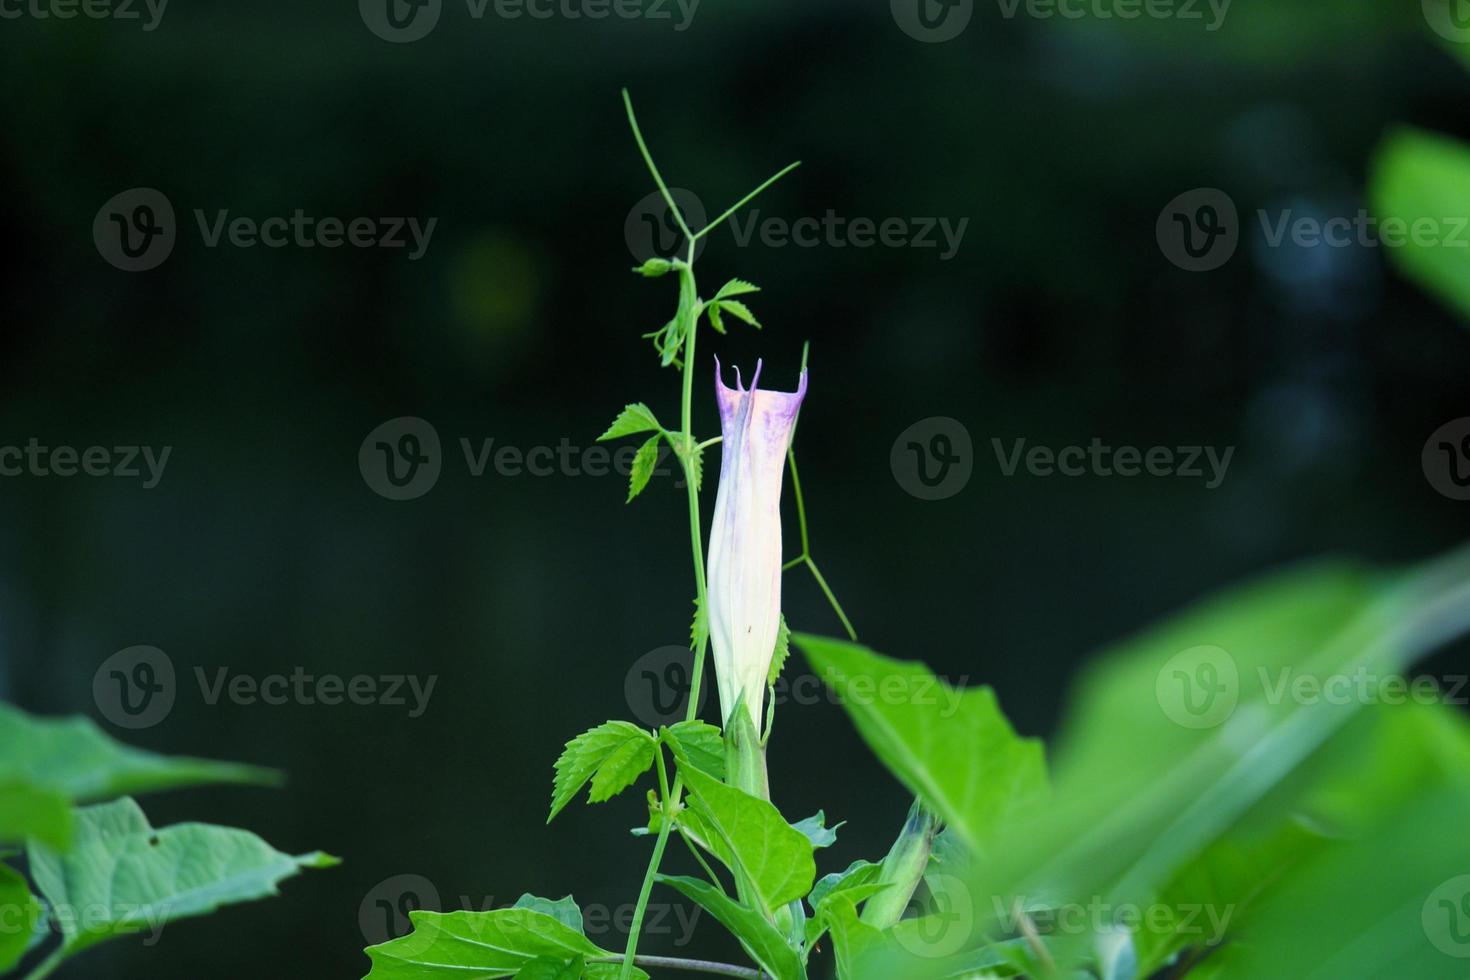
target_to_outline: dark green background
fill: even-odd
[[[648,849],[625,833],[644,813],[638,793],[545,823],[552,764],[563,740],[608,717],[624,717],[623,676],[636,657],[687,635],[692,589],[682,495],[662,479],[630,507],[617,477],[471,478],[457,453],[460,436],[521,446],[589,443],[627,400],[645,400],[668,421],[677,416],[677,379],[639,338],[671,314],[671,285],[632,278],[623,221],[652,186],[628,136],[617,89],[629,86],[662,169],[716,212],[791,158],[805,165],[756,204],[763,216],[969,217],[960,254],[944,263],[933,249],[743,247],[719,231],[699,264],[706,289],[734,274],[757,281],[764,331],[705,338],[700,350],[789,381],[809,339],[813,368],[799,445],[817,558],[869,644],[996,687],[1020,731],[1046,735],[1063,709],[1069,673],[1090,651],[1206,591],[1295,557],[1343,551],[1393,563],[1440,552],[1470,532],[1470,507],[1434,493],[1418,462],[1429,432],[1465,413],[1470,337],[1452,314],[1393,273],[1380,250],[1264,248],[1255,208],[1354,214],[1376,144],[1403,121],[1463,136],[1470,79],[1416,7],[1237,0],[1219,32],[1197,23],[1005,19],[987,2],[958,40],[926,45],[900,32],[885,2],[702,3],[686,32],[665,21],[473,20],[452,0],[429,38],[394,46],[369,33],[353,4],[173,2],[153,33],[127,22],[0,21],[0,230],[12,247],[0,273],[0,444],[171,444],[174,452],[158,489],[112,479],[0,479],[0,696],[34,712],[92,714],[92,673],[114,651],[139,643],[163,648],[185,676],[178,706],[160,726],[120,736],[144,747],[273,764],[291,773],[287,790],[208,789],[145,798],[155,823],[200,819],[250,827],[284,850],[329,849],[347,864],[286,883],[284,898],[169,927],[155,950],[127,940],[85,956],[58,977],[361,977],[359,904],[383,878],[413,872],[434,881],[447,906],[509,903],[526,890],[615,907],[633,901]],[[850,820],[823,870],[882,853],[908,805],[834,706],[783,711],[771,751],[775,798],[787,815]],[[1228,479],[1213,492],[1195,480],[1001,477],[990,439],[1048,444],[1236,445]],[[204,248],[193,208],[264,218],[300,207],[315,215],[438,217],[424,260],[396,251]],[[257,674],[437,674],[438,688],[423,718],[388,707],[205,705],[189,678],[195,665]],[[1198,185],[1225,188],[1247,218],[1239,252],[1216,273],[1183,273],[1159,253],[1153,223],[1166,201]],[[446,473],[427,497],[397,504],[370,493],[357,469],[358,444],[379,423],[402,414],[430,419],[447,445]],[[159,269],[124,274],[100,259],[90,229],[102,202],[135,185],[161,189],[180,213],[180,243]],[[930,415],[961,419],[976,443],[975,476],[957,497],[929,503],[905,494],[888,467],[896,435]],[[794,628],[839,630],[811,580],[793,572],[785,605]],[[705,361],[697,390],[697,429],[715,430]],[[712,927],[697,949],[731,952]]]

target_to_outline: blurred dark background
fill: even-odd
[[[625,833],[645,817],[641,791],[545,823],[553,762],[564,740],[609,717],[629,717],[624,678],[638,657],[686,638],[693,593],[683,493],[664,477],[627,507],[622,477],[470,475],[458,445],[589,446],[625,402],[643,400],[673,425],[679,384],[640,337],[672,314],[672,282],[634,278],[624,223],[653,186],[630,139],[617,90],[629,86],[662,171],[716,213],[792,158],[805,164],[753,205],[764,218],[970,219],[956,255],[937,248],[739,245],[727,227],[713,234],[698,266],[705,294],[733,275],[764,287],[750,302],[766,327],[701,337],[695,427],[714,435],[709,358],[766,367],[765,382],[789,387],[809,339],[812,378],[798,442],[816,557],[868,644],[995,688],[1020,731],[1047,735],[1063,709],[1070,672],[1091,652],[1198,596],[1283,561],[1334,552],[1395,564],[1436,554],[1470,534],[1470,506],[1435,492],[1419,464],[1427,435],[1465,410],[1470,335],[1455,314],[1397,274],[1379,249],[1266,247],[1256,209],[1355,214],[1376,146],[1399,123],[1466,137],[1470,74],[1415,5],[1239,4],[1213,32],[1201,21],[1034,18],[982,2],[959,37],[933,44],[908,34],[886,2],[704,3],[668,19],[483,17],[447,0],[436,28],[414,43],[385,42],[351,4],[171,3],[153,31],[136,21],[21,17],[1,23],[0,230],[14,247],[0,270],[0,445],[173,447],[162,481],[24,475],[0,479],[0,697],[35,713],[84,713],[133,745],[279,766],[291,774],[285,791],[226,788],[153,795],[142,801],[157,825],[195,818],[251,828],[285,851],[328,849],[347,864],[286,882],[283,898],[168,927],[156,948],[123,940],[79,958],[58,977],[359,977],[367,972],[361,911],[384,880],[410,873],[433,883],[443,908],[508,904],[525,890],[615,909],[633,902],[649,846]],[[909,804],[832,704],[783,709],[771,750],[775,800],[792,820],[820,808],[847,824],[821,870],[882,854]],[[1002,476],[991,442],[1086,446],[1095,437],[1110,445],[1237,447],[1226,479]],[[429,707],[207,704],[193,676],[205,672],[437,675]],[[428,249],[206,247],[193,211],[261,218],[307,215],[438,218]],[[1160,251],[1154,222],[1170,199],[1197,186],[1223,188],[1243,216],[1238,252],[1214,272],[1184,272]],[[141,643],[165,650],[180,675],[173,712],[138,732],[113,725],[93,700],[93,673],[114,652]],[[392,502],[369,489],[357,463],[372,429],[400,415],[428,419],[443,441],[443,475],[422,498]],[[131,274],[105,262],[92,233],[99,207],[131,187],[156,187],[176,209],[177,244],[157,268]],[[952,497],[920,500],[894,476],[889,452],[904,429],[937,415],[959,420],[974,441],[972,478]],[[808,575],[789,573],[785,612],[794,629],[841,629]],[[679,952],[668,935],[648,938],[644,952]],[[713,927],[698,949],[730,952]]]

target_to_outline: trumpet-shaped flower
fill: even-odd
[[[780,499],[786,457],[799,408],[807,388],[807,375],[803,369],[796,392],[759,391],[760,361],[748,391],[744,387],[737,368],[737,388],[726,387],[716,360],[716,394],[721,417],[722,461],[708,551],[708,619],[723,720],[727,726],[741,696],[757,731],[760,727],[760,713],[779,627],[782,562]]]

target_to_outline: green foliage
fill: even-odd
[[[771,910],[803,897],[810,891],[815,877],[815,867],[812,841],[801,831],[791,826],[771,803],[723,783],[691,766],[683,767],[681,759],[681,773],[690,792],[688,804],[712,837],[707,842],[712,852],[741,880],[749,884],[765,909]]]
[[[1374,162],[1369,192],[1372,208],[1380,223],[1391,220],[1400,224],[1400,241],[1383,250],[1405,275],[1453,307],[1463,316],[1470,317],[1470,231],[1465,224],[1470,217],[1470,146],[1452,138],[1405,127],[1390,134],[1381,147]],[[1388,234],[1390,226],[1380,225],[1381,233]]]
[[[451,978],[495,978],[517,976],[522,969],[531,968],[530,976],[547,975],[543,971],[555,963],[564,971],[575,959],[611,961],[613,955],[590,941],[583,933],[555,917],[527,907],[478,912],[460,911],[445,913],[418,911],[409,913],[413,929],[409,935],[366,949],[373,966],[365,980],[447,980]],[[587,966],[584,976],[604,978],[616,975],[616,969],[606,962]],[[646,980],[647,975],[640,970],[633,974]]]
[[[278,773],[250,766],[188,758],[172,758],[126,747],[105,734],[86,718],[36,719],[0,703],[0,843],[33,837],[55,847],[65,846],[70,836],[70,806],[75,803],[98,801],[122,795],[210,783],[251,783],[269,785],[279,782]]]
[[[653,765],[654,739],[648,732],[629,722],[609,721],[586,732],[569,742],[555,764],[553,796],[548,823],[568,804],[582,787],[592,781],[589,802],[602,802],[626,789]]]
[[[0,863],[0,912],[5,913],[0,923],[0,974],[18,963],[30,947],[39,927],[44,924],[45,917],[43,908],[32,894],[25,878],[20,873],[6,865]]]
[[[650,409],[642,403],[634,403],[626,406],[605,432],[596,441],[607,441],[634,434],[650,431],[662,431],[662,427]]]
[[[726,773],[726,763],[724,737],[718,728],[702,721],[695,720],[677,723],[664,730],[663,736],[684,765],[688,765],[718,780],[724,780]]]
[[[42,977],[74,955],[108,939],[161,929],[168,923],[213,912],[222,906],[275,895],[277,883],[304,868],[336,865],[336,859],[319,852],[298,857],[282,854],[248,831],[191,823],[154,831],[138,805],[127,794],[210,783],[279,784],[280,776],[273,771],[239,764],[163,756],[126,747],[107,736],[87,719],[38,719],[0,703],[0,841],[24,841],[29,875],[44,903],[32,893],[32,885],[15,868],[0,862],[0,976],[50,940],[53,923],[61,941],[29,976]],[[75,804],[110,800],[82,808]],[[12,856],[0,847],[0,860]]]
[[[212,912],[225,905],[277,895],[276,883],[305,869],[335,866],[338,860],[320,852],[294,857],[278,852],[250,832],[201,824],[183,824],[155,831],[133,799],[125,799],[77,810],[73,846],[63,854],[35,841],[28,848],[29,867],[41,894],[53,909],[86,910],[86,916],[69,915],[59,918],[65,955],[69,956],[108,939],[133,933],[161,930],[166,923]]]
[[[673,888],[709,912],[734,935],[740,940],[755,961],[776,980],[804,980],[806,972],[799,955],[790,947],[782,933],[760,912],[731,898],[716,887],[700,880],[686,877],[660,875],[657,880]]]
[[[630,502],[640,494],[647,485],[657,465],[663,435],[655,435],[643,443],[637,451],[631,469],[629,490],[626,501]]]
[[[1040,742],[1018,738],[1002,713],[989,687],[958,691],[941,681],[920,663],[891,660],[854,643],[800,634],[795,639],[818,673],[833,690],[871,748],[908,789],[920,797],[976,850],[992,844],[998,827],[1016,814],[1032,811],[1045,789],[1045,767]]]

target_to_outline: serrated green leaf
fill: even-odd
[[[739,939],[760,966],[778,980],[804,980],[806,975],[800,957],[787,943],[781,933],[757,911],[735,901],[707,882],[687,877],[659,875],[657,880],[675,889],[706,910]]]
[[[638,449],[631,468],[629,493],[626,502],[630,502],[639,495],[649,482],[657,463],[662,434],[650,438]]]
[[[697,596],[694,600],[695,612],[691,623],[690,642],[690,648],[695,651],[703,644],[707,642],[709,637],[708,622],[706,613]]]
[[[73,847],[64,855],[33,841],[27,850],[31,875],[51,908],[71,913],[56,916],[68,956],[111,938],[162,928],[165,923],[211,913],[220,907],[277,895],[277,884],[305,868],[332,867],[338,860],[320,852],[299,856],[283,854],[249,831],[195,823],[182,824],[155,830],[132,798],[77,810]]]
[[[692,482],[696,493],[702,488],[703,458],[704,450],[697,441],[692,441],[687,449],[681,440],[675,439],[673,442],[676,454],[682,460],[688,459]]]
[[[677,757],[714,778],[723,781],[726,774],[726,761],[723,735],[718,728],[700,720],[691,720],[677,723],[664,729],[665,737],[673,748]]]
[[[754,315],[743,302],[732,300],[721,300],[719,304],[720,308],[748,324],[759,329],[761,325]]]
[[[54,719],[34,718],[8,705],[0,704],[0,843],[32,837],[55,848],[63,847],[70,835],[70,804],[98,801],[128,794],[210,783],[279,784],[279,773],[257,767],[183,757],[166,757],[128,747],[113,740],[88,719],[78,717]]]
[[[524,893],[512,907],[519,909],[525,909],[542,913],[551,916],[577,932],[584,932],[583,916],[579,907],[573,897],[569,895],[555,901]]]
[[[579,932],[548,915],[526,909],[505,909],[479,912],[461,911],[442,913],[417,910],[410,913],[413,930],[410,934],[365,950],[373,965],[366,980],[487,980],[512,976],[537,959],[550,959],[565,963],[579,956],[609,958],[612,954],[598,947]]]
[[[735,871],[737,867],[751,883],[768,909],[774,909],[808,894],[816,877],[812,843],[805,834],[791,826],[771,803],[724,784],[703,772],[683,758],[679,758],[686,786],[690,792],[688,806],[703,820],[714,840],[710,841],[712,853]]]
[[[796,639],[818,673],[831,686],[868,745],[893,774],[961,835],[972,849],[981,850],[989,844],[1001,823],[1037,804],[1045,790],[1046,776],[1041,743],[1019,738],[1001,712],[993,691],[987,687],[956,690],[941,682],[922,663],[891,660],[857,644],[798,633]]]
[[[780,614],[777,634],[774,651],[768,674],[767,686],[774,686],[777,680],[782,672],[790,654],[790,631],[784,618],[784,614]]]
[[[24,877],[9,866],[0,864],[0,975],[20,961],[31,946],[39,924],[44,921],[44,910],[30,890]]]
[[[626,744],[641,742],[651,745],[652,735],[632,723],[621,721],[609,721],[578,736],[569,742],[555,764],[553,798],[548,823],[572,800],[580,789],[600,771]],[[614,773],[604,779],[603,788],[616,784],[618,773],[625,772],[631,761],[625,757],[613,761]]]
[[[673,263],[666,259],[654,257],[647,260],[639,266],[631,270],[648,278],[655,278],[663,276],[673,269]]]
[[[760,288],[749,282],[737,278],[729,281],[722,286],[714,296],[715,301],[753,293],[759,292]]]
[[[604,802],[624,791],[653,766],[656,744],[650,737],[627,741],[608,756],[607,760],[599,767],[592,778],[589,801],[593,803]]]
[[[720,303],[712,301],[706,307],[710,323],[713,329],[717,332],[723,335],[726,331],[720,311]]]
[[[644,403],[633,403],[626,406],[606,431],[596,441],[608,441],[628,435],[649,431],[660,431],[662,427],[650,409]]]

